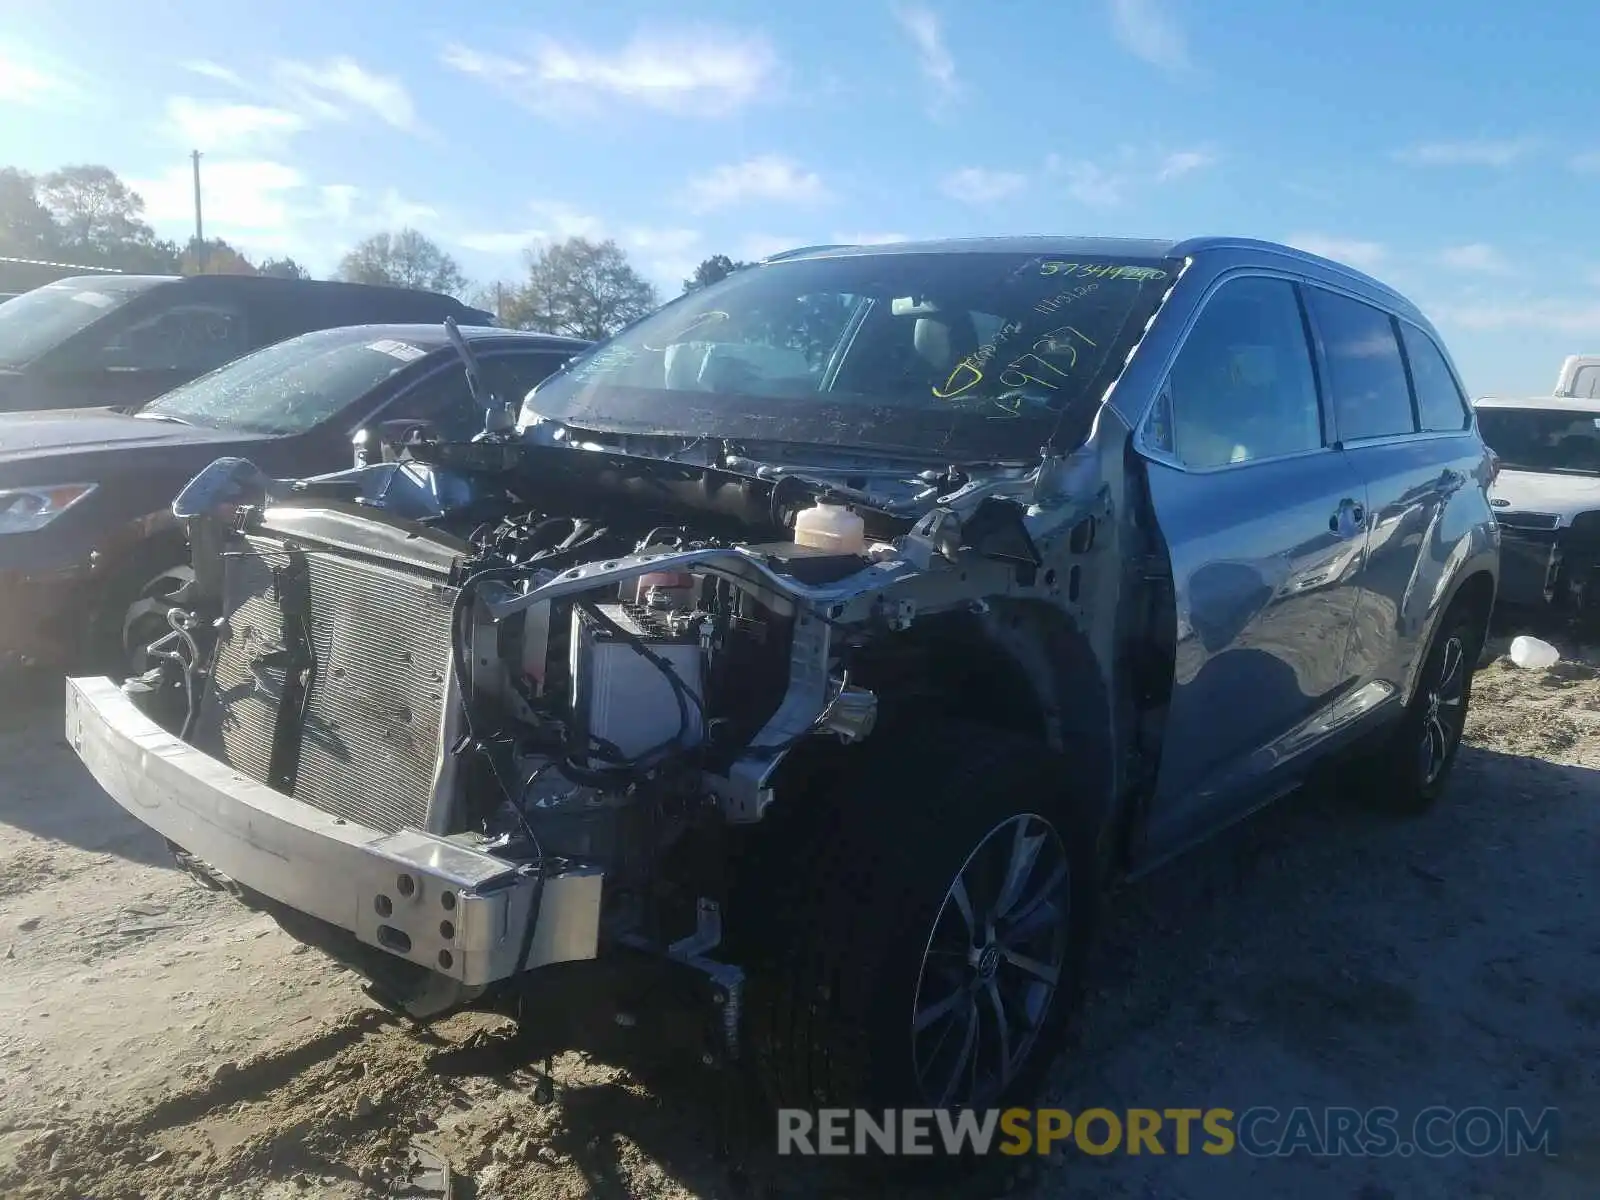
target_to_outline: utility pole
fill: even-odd
[[[206,250],[203,233],[200,169],[201,152],[196,149],[191,152],[193,175],[195,226],[195,251],[196,269],[198,273],[204,273],[205,267]]]

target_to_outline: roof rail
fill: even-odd
[[[841,243],[837,244],[821,244],[805,246],[784,251],[763,258],[758,262],[765,263],[776,262],[806,254],[836,249],[853,248],[852,244]]]

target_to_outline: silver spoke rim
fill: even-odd
[[[1464,646],[1460,637],[1451,637],[1444,643],[1437,679],[1426,695],[1422,733],[1418,750],[1424,786],[1432,785],[1442,773],[1464,724],[1464,711],[1466,663]]]
[[[999,1097],[1028,1060],[1060,984],[1066,955],[1070,870],[1059,834],[1047,819],[1029,812],[1000,822],[983,837],[950,883],[925,945],[912,1011],[911,1042],[913,1068],[926,1100],[940,1107],[981,1107]]]

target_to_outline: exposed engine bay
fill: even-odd
[[[461,846],[505,864],[509,877],[535,880],[533,910],[500,933],[498,950],[465,950],[451,912],[411,915],[402,895],[376,894],[361,937],[425,973],[388,981],[401,1006],[420,1016],[471,1000],[496,980],[621,944],[677,958],[719,980],[717,995],[737,1010],[737,969],[708,957],[721,943],[729,838],[763,818],[783,759],[808,738],[848,745],[873,733],[880,698],[854,678],[852,659],[923,615],[970,609],[979,597],[1050,589],[1016,503],[995,493],[1032,484],[1009,473],[979,482],[959,474],[900,472],[880,508],[861,502],[863,491],[585,447],[483,441],[418,447],[393,461],[306,481],[268,481],[242,460],[221,460],[191,483],[174,507],[189,523],[196,581],[172,612],[173,633],[150,647],[154,668],[123,691],[185,741],[252,780],[354,826],[401,838],[421,835],[435,860]],[[956,498],[914,522],[894,500],[919,493]],[[807,539],[795,530],[819,513],[845,530]]]

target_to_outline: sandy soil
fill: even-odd
[[[1077,1038],[1055,1071],[1047,1100],[1070,1109],[1279,1105],[1559,1107],[1563,1114],[1560,1158],[1063,1157],[984,1173],[936,1194],[1214,1198],[1592,1197],[1600,1193],[1600,910],[1595,885],[1600,814],[1600,649],[1565,644],[1565,662],[1550,672],[1522,672],[1500,658],[1479,672],[1468,743],[1447,801],[1425,819],[1388,820],[1332,795],[1296,795],[1116,898]],[[445,1194],[436,1167],[446,1165],[453,1197],[885,1196],[887,1189],[800,1162],[751,1160],[732,1172],[715,1152],[720,1117],[708,1072],[671,1047],[648,1046],[613,1062],[571,1052],[556,1061],[557,1101],[536,1103],[532,1072],[507,1051],[503,1023],[466,1015],[421,1032],[375,1010],[346,975],[225,896],[200,889],[167,865],[161,844],[97,793],[62,739],[55,685],[0,718],[0,1195],[23,1197],[353,1197]]]

